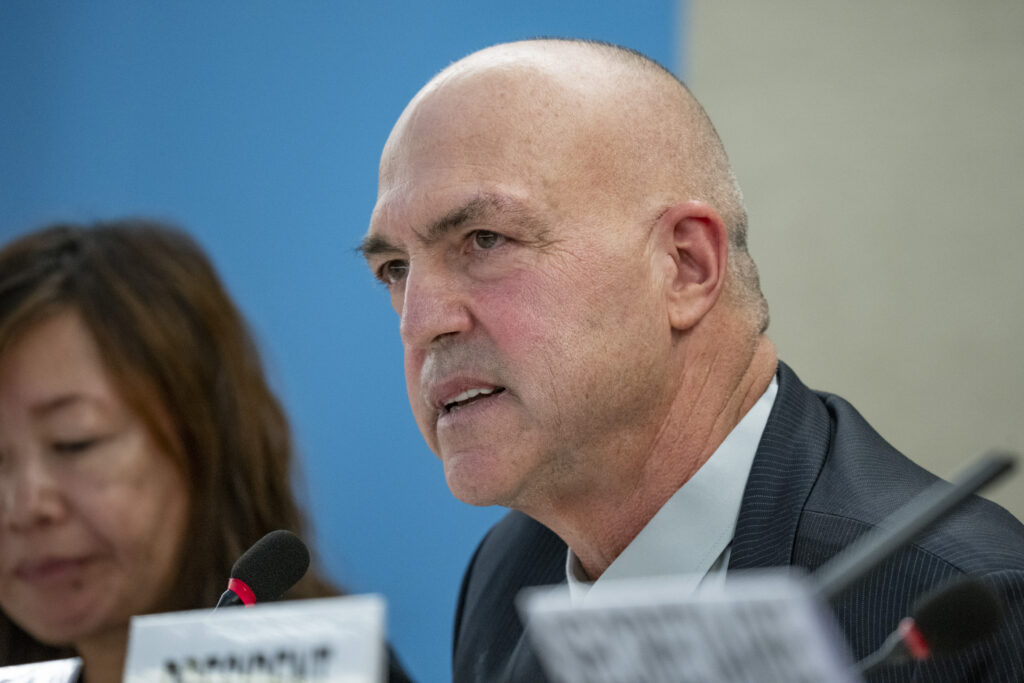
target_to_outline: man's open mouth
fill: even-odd
[[[493,387],[491,388],[475,388],[467,390],[454,397],[453,399],[445,403],[443,407],[445,413],[449,413],[469,404],[487,397],[496,395],[501,393],[506,389],[503,387]]]

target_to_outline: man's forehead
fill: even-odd
[[[536,134],[539,127],[561,119],[566,109],[572,109],[577,116],[587,92],[595,88],[599,70],[584,78],[584,71],[593,71],[592,64],[587,68],[580,60],[570,60],[543,47],[529,47],[515,44],[487,49],[456,62],[436,76],[416,94],[396,123],[386,145],[382,164],[399,150],[434,141],[438,134],[455,136],[468,128],[483,128],[512,134],[530,131]]]
[[[439,192],[514,188],[521,194],[545,194],[562,179],[572,176],[567,167],[574,164],[580,150],[589,148],[583,139],[594,132],[584,124],[586,116],[577,108],[572,116],[563,115],[564,110],[554,105],[554,99],[523,95],[508,88],[494,89],[454,85],[419,102],[415,108],[407,111],[392,132],[382,153],[379,172],[378,211],[392,212],[391,206],[414,205],[429,200]]]
[[[540,198],[544,184],[556,176],[571,143],[569,136],[537,119],[512,115],[501,102],[484,98],[474,103],[456,99],[445,102],[421,102],[419,108],[403,117],[390,136],[381,157],[377,200],[370,226],[410,222],[417,224],[440,220],[438,214],[475,201],[478,208],[480,197],[491,197],[487,206],[493,209],[511,207],[511,203],[494,201],[499,196]]]
[[[538,116],[550,112],[557,105],[554,88],[514,73],[473,72],[449,79],[427,92],[417,96],[396,124],[385,147],[382,163],[414,155],[416,151],[461,144],[471,144],[475,148],[491,139],[520,134],[528,127],[536,127]],[[542,95],[539,90],[549,91]]]

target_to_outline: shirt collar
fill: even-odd
[[[774,377],[768,388],[699,470],[674,494],[594,583],[588,583],[578,560],[570,548],[567,554],[566,574],[571,596],[574,602],[599,589],[605,580],[666,575],[691,575],[694,589],[709,571],[718,564],[728,549],[734,532],[749,472],[777,393],[778,383]]]

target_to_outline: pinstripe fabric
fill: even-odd
[[[538,663],[530,649],[519,645],[523,635],[523,627],[515,608],[514,597],[522,587],[560,583],[565,581],[565,560],[567,547],[555,534],[521,513],[510,512],[491,529],[480,544],[465,574],[457,605],[453,649],[453,681],[497,683],[503,681],[544,681]],[[517,669],[513,678],[510,663]]]
[[[779,393],[755,457],[741,507],[729,570],[794,564],[812,571],[936,479],[886,443],[848,403],[833,395],[810,392],[786,365],[779,363]],[[1001,632],[956,657],[939,658],[922,666],[891,667],[870,678],[870,683],[923,682],[1024,683],[1024,526],[1000,507],[975,498],[840,596],[832,606],[857,659],[878,647],[922,593],[961,573],[980,575],[1003,596],[1007,619]],[[564,581],[565,546],[554,534],[521,513],[510,512],[483,539],[466,571],[456,615],[453,660],[454,682],[545,681],[533,653],[520,644],[524,634],[512,600],[522,587]]]

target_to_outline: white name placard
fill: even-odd
[[[70,658],[29,664],[0,667],[0,683],[72,683],[76,681],[82,664],[81,659],[77,658]]]
[[[385,603],[379,595],[361,595],[274,603],[245,608],[239,607],[151,615],[132,618],[124,680],[128,683],[176,683],[274,681],[294,683],[308,682],[381,683],[384,679],[386,651],[384,645]]]
[[[773,572],[730,575],[724,583],[713,582],[693,593],[694,581],[677,577],[602,582],[603,590],[574,605],[565,586],[533,589],[521,593],[519,603],[532,644],[552,681],[565,683],[850,683],[861,680],[853,672],[849,656],[833,618],[798,577]]]

